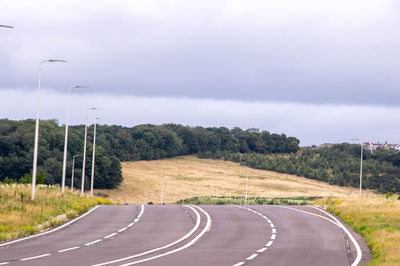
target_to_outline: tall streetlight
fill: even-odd
[[[88,112],[91,110],[95,110],[100,108],[98,108],[93,107],[88,109],[87,108],[86,115],[85,129],[84,142],[83,158],[82,175],[81,192],[82,197],[84,194],[84,190],[85,172],[85,168],[86,154],[86,150],[87,132],[88,114]]]
[[[68,135],[68,131],[69,115],[70,91],[73,88],[88,88],[88,87],[77,85],[76,86],[72,86],[68,88],[67,101],[67,113],[66,117],[65,134],[64,150],[63,163],[62,182],[62,193],[64,193],[65,185],[66,167],[67,157],[67,153]]]
[[[64,60],[50,59],[46,59],[41,62],[39,66],[38,81],[37,99],[36,114],[35,136],[34,143],[34,153],[33,162],[32,183],[32,200],[34,200],[35,192],[36,179],[37,169],[37,164],[38,146],[39,126],[39,116],[40,96],[40,88],[41,74],[41,70],[42,64],[47,62],[51,63],[56,62],[68,62]]]
[[[249,172],[255,173],[253,172],[255,171],[249,171],[249,169],[247,169],[246,178],[246,182],[245,197],[245,205],[247,205],[247,201],[248,187],[248,182]]]
[[[74,170],[75,166],[74,168],[75,161],[75,157],[79,157],[83,155],[74,155],[73,157],[72,168],[71,183],[71,191],[73,191],[74,177]]]
[[[92,161],[91,178],[91,189],[90,193],[91,197],[93,197],[93,193],[94,179],[94,170],[95,158],[95,154],[96,136],[96,128],[97,120],[101,119],[97,117],[96,116],[94,123],[94,133],[93,144]]]
[[[362,172],[363,168],[362,170],[363,158],[363,143],[362,141],[360,142],[361,148],[360,164],[360,184],[359,193],[361,197],[362,195]],[[351,139],[353,140],[360,141],[360,139]]]
[[[164,184],[166,180],[165,177],[162,182],[161,190],[160,201],[160,205],[163,205],[163,201],[164,189]]]

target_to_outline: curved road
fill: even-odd
[[[146,265],[289,265],[351,265],[360,260],[359,266],[366,263],[369,251],[361,244],[362,250],[356,250],[360,246],[335,217],[312,206],[181,206],[123,205],[125,206],[100,206],[85,216],[55,231],[19,241],[0,244],[0,265],[133,265],[137,264]]]

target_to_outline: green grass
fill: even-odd
[[[245,205],[245,198],[242,196],[205,196],[203,197],[194,197],[177,201],[176,204],[183,204],[206,205]],[[247,197],[247,205],[304,205],[308,204],[316,199],[318,197],[303,197],[281,198],[254,197]]]
[[[36,233],[44,229],[58,225],[64,221],[57,218],[62,214],[66,214],[67,218],[70,219],[88,210],[92,207],[99,204],[111,204],[111,200],[105,200],[101,198],[80,197],[78,194],[67,191],[63,194],[59,187],[52,186],[38,185],[36,188],[35,200],[31,201],[31,186],[18,184],[0,184],[0,241],[5,241]]]
[[[400,200],[398,200],[396,195],[387,198],[382,195],[368,195],[370,196],[358,197],[334,198],[317,199],[314,203],[326,206],[329,211],[337,215],[364,237],[372,253],[373,259],[367,265],[400,265]]]

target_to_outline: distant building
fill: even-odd
[[[370,150],[371,152],[376,150],[377,148],[382,147],[385,149],[392,148],[399,150],[400,150],[400,144],[392,144],[386,143],[388,142],[382,143],[364,142],[364,145],[365,149]]]

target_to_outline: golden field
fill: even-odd
[[[172,204],[178,200],[198,196],[239,196],[245,194],[246,175],[249,170],[248,196],[277,197],[318,196],[347,196],[358,193],[356,189],[329,185],[325,183],[300,177],[263,170],[257,170],[243,166],[238,163],[220,160],[200,159],[194,156],[182,156],[176,158],[151,161],[122,162],[122,170],[124,179],[119,188],[112,190],[95,190],[109,195],[109,199],[114,202],[145,203],[152,202],[159,205],[162,185],[164,182],[164,190],[163,203]]]

